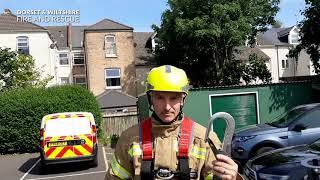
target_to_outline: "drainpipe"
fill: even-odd
[[[67,44],[69,48],[69,54],[68,58],[69,56],[70,68],[70,73],[69,78],[70,84],[73,84],[73,63],[72,59],[73,61],[72,55],[73,57],[72,50],[72,25],[73,24],[69,23],[67,29],[67,42],[68,40]]]
[[[279,51],[278,53],[279,49],[277,45],[276,45],[277,59],[277,70],[278,76],[277,74],[278,78],[278,83],[280,81],[279,70]]]

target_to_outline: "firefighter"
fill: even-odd
[[[187,76],[183,70],[170,65],[166,65],[151,69],[147,79],[146,91],[149,103],[150,110],[153,111],[152,116],[123,132],[118,141],[105,180],[131,179],[135,180],[164,179],[178,179],[182,180],[197,179],[212,179],[216,177],[227,180],[236,179],[243,179],[237,172],[238,166],[230,157],[220,154],[215,157],[208,144],[204,142],[206,128],[198,124],[184,115],[182,110],[188,93],[189,86]],[[221,147],[221,143],[215,133],[211,133],[210,138],[217,147]]]

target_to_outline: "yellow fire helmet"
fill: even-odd
[[[174,66],[168,65],[162,65],[164,66],[157,67],[152,69],[149,73],[147,79],[146,90],[147,94],[150,91],[160,91],[179,92],[183,92],[187,94],[188,94],[189,85],[188,83],[188,79],[184,70],[178,68]]]

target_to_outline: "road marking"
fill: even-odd
[[[108,164],[107,160],[104,146],[102,147],[104,160],[105,163],[106,171],[108,170]]]
[[[57,176],[45,177],[41,178],[27,179],[28,180],[34,180],[49,179],[60,178],[67,177],[78,176],[92,174],[104,173],[107,171],[98,171],[94,172],[82,173],[77,174],[65,175],[61,176]]]
[[[25,173],[23,177],[20,178],[20,180],[23,180],[30,172],[40,161],[42,159],[39,158],[35,164]]]

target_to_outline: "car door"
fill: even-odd
[[[304,144],[308,144],[313,142],[320,138],[320,109],[315,109],[310,111],[309,111],[299,118],[289,126],[289,146],[296,145]]]

